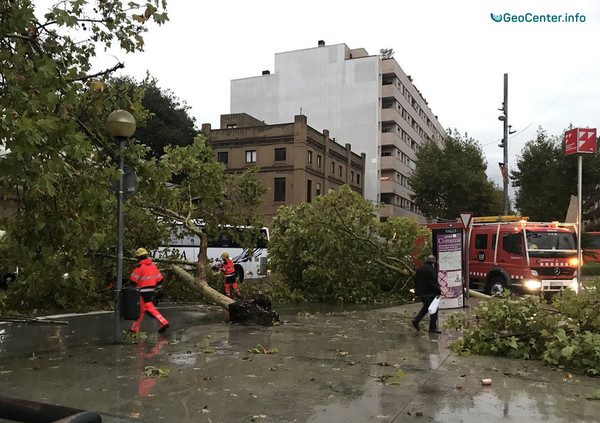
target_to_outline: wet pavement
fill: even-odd
[[[459,334],[445,329],[440,336],[417,332],[410,326],[410,319],[419,308],[418,304],[374,310],[300,305],[296,307],[278,308],[283,324],[271,327],[242,326],[223,324],[224,312],[218,308],[202,306],[164,306],[159,308],[172,325],[165,334],[158,335],[156,322],[146,317],[141,328],[149,337],[137,343],[113,343],[113,313],[53,317],[69,324],[0,324],[0,395],[92,411],[100,414],[103,422],[398,422],[412,421],[455,422],[598,422],[600,414],[600,401],[589,399],[600,386],[600,379],[553,369],[539,363],[491,357],[461,357],[445,348]],[[492,386],[482,386],[481,379],[492,379]],[[442,311],[441,322],[449,311]]]

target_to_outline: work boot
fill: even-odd
[[[414,328],[418,331],[420,331],[419,323],[415,320],[413,320],[415,319],[411,320],[411,323]]]
[[[171,325],[167,324],[165,325],[160,328],[159,327],[158,333],[164,333],[170,326]]]

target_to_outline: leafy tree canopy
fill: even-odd
[[[559,136],[550,136],[540,127],[534,139],[528,141],[517,160],[517,169],[510,172],[512,183],[517,190],[515,198],[515,205],[522,215],[527,216],[534,221],[565,221],[571,195],[577,195],[577,178],[578,167],[576,155],[566,156],[564,152],[564,133]],[[593,195],[600,182],[600,158],[596,154],[583,156],[582,192],[584,200]]]
[[[435,143],[431,142],[422,147],[417,155],[416,169],[410,178],[410,184],[414,192],[411,197],[419,209],[429,218],[456,219],[462,211],[472,211],[475,216],[502,214],[503,206],[503,193],[486,175],[486,165],[480,145],[476,140],[463,136],[454,130],[446,139],[442,149]]]
[[[99,300],[102,286],[89,281],[90,275],[103,275],[103,261],[90,259],[93,255],[108,251],[107,246],[114,238],[114,199],[108,192],[108,182],[116,173],[114,143],[104,129],[106,117],[110,111],[120,108],[131,111],[140,123],[148,117],[141,105],[141,92],[123,96],[105,84],[107,76],[124,65],[118,62],[109,69],[93,70],[95,58],[108,48],[115,47],[128,54],[143,49],[148,21],[162,23],[167,19],[163,3],[154,1],[139,4],[108,0],[93,2],[74,0],[59,2],[45,11],[36,10],[34,3],[28,0],[1,1],[0,8],[0,142],[11,152],[4,157],[0,171],[2,198],[11,204],[13,213],[2,218],[0,224],[7,232],[5,240],[7,254],[2,257],[7,268],[20,268],[19,281],[11,289],[23,307],[52,306],[74,306]]]
[[[128,77],[120,77],[110,82],[119,92],[128,91],[137,88],[143,89],[144,95],[142,99],[142,104],[149,112],[149,116],[145,124],[138,127],[135,135],[138,140],[150,148],[149,154],[154,157],[160,157],[167,145],[177,145],[184,146],[192,144],[199,132],[195,125],[195,119],[189,115],[190,107],[170,90],[159,88],[157,79],[149,77],[139,83]]]
[[[415,220],[403,218],[393,218],[381,223],[376,216],[377,208],[344,185],[337,190],[316,198],[313,203],[304,203],[295,207],[287,206],[280,207],[272,225],[272,240],[269,251],[273,270],[285,279],[293,291],[300,293],[308,300],[324,300],[350,302],[361,302],[372,301],[391,294],[407,295],[413,271],[412,253],[423,254],[431,251],[431,235],[429,231],[420,227]],[[415,253],[415,242],[420,236],[426,240],[421,249]]]
[[[163,2],[139,4],[108,0],[93,2],[74,0],[59,2],[45,13],[38,13],[31,1],[16,0],[0,4],[0,140],[9,151],[1,165],[2,198],[12,206],[12,213],[2,217],[0,225],[6,232],[2,245],[3,267],[20,270],[17,280],[9,286],[7,302],[12,306],[28,309],[39,307],[84,308],[104,303],[107,279],[113,279],[116,244],[116,201],[110,182],[118,179],[116,143],[105,130],[106,118],[111,111],[122,108],[131,112],[142,129],[151,117],[142,100],[155,96],[158,102],[175,109],[180,119],[171,119],[170,125],[184,125],[189,134],[167,139],[172,144],[159,159],[148,157],[149,148],[132,139],[128,140],[124,161],[138,176],[138,192],[123,207],[125,225],[124,242],[125,256],[141,245],[151,249],[158,246],[178,219],[191,231],[199,229],[189,222],[200,218],[209,232],[219,223],[246,224],[254,222],[250,207],[260,201],[263,190],[251,170],[240,176],[226,175],[201,137],[190,143],[190,120],[180,117],[185,109],[170,92],[161,91],[152,83],[128,86],[111,84],[108,80],[121,63],[99,72],[92,72],[93,61],[105,49],[118,46],[127,53],[141,50],[148,21],[165,22]],[[169,114],[168,110],[160,113],[163,122]],[[157,215],[169,218],[156,219]]]

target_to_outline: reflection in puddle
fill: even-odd
[[[156,384],[157,375],[150,375],[146,374],[146,360],[155,356],[160,352],[164,345],[168,344],[167,340],[163,338],[159,338],[155,343],[148,345],[143,342],[138,343],[136,349],[138,380],[138,397],[147,397],[151,395],[152,389]]]
[[[435,420],[440,421],[480,422],[486,420],[495,421],[502,420],[506,421],[541,422],[563,422],[562,418],[555,416],[555,409],[556,403],[552,397],[543,396],[539,398],[531,398],[525,391],[514,391],[509,394],[508,398],[502,399],[494,392],[486,392],[473,397],[470,407],[461,400],[454,405],[447,403],[436,413]]]

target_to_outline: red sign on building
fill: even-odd
[[[577,128],[567,131],[565,134],[565,154],[568,155],[581,153],[585,153],[587,154],[596,152],[596,128]]]

